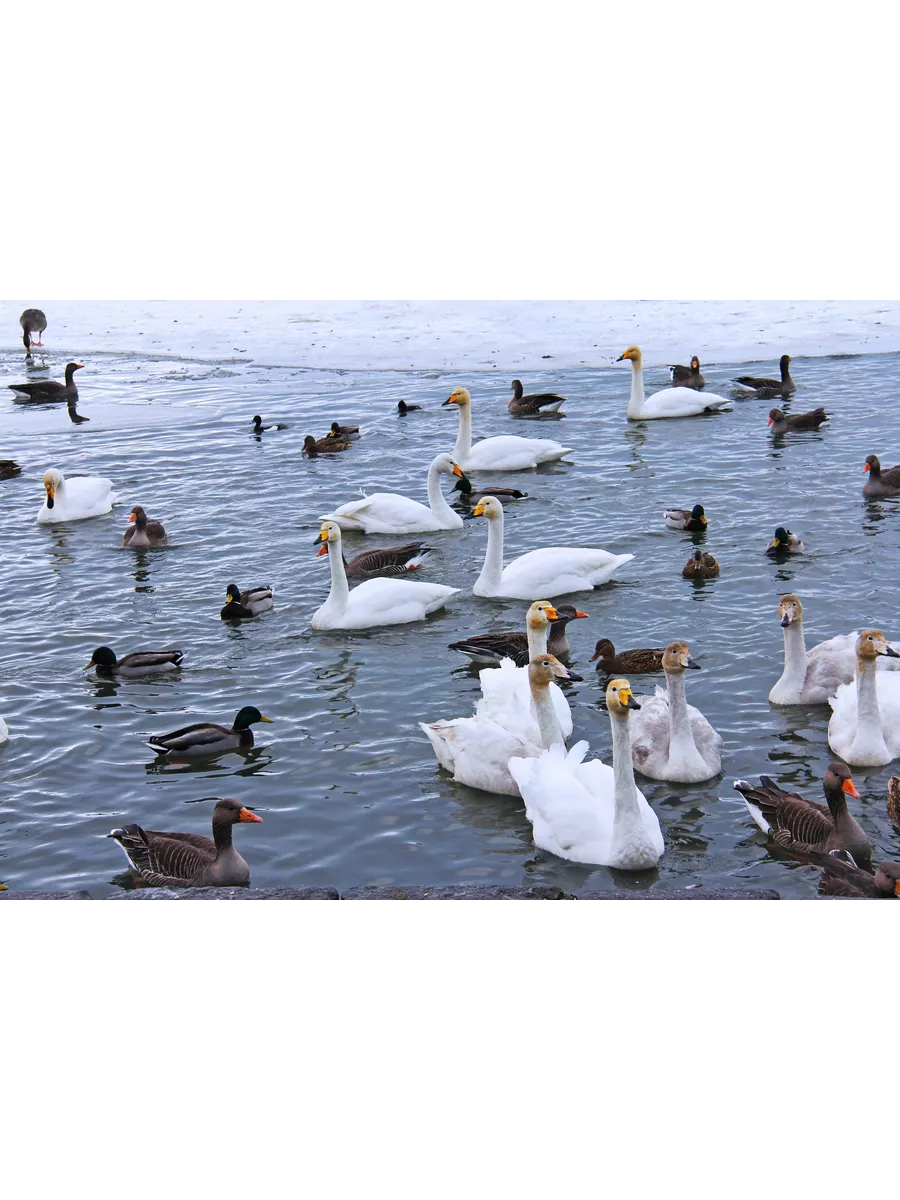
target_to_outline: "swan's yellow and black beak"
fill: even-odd
[[[319,543],[324,543],[317,552],[317,556],[321,556],[328,553],[328,529],[324,526],[314,540],[314,545],[319,545]]]
[[[626,351],[616,359],[616,361],[631,360],[633,357],[633,353],[630,349],[626,349]]]
[[[476,517],[484,515],[485,507],[484,501],[482,501],[477,504],[473,510],[472,515]]]
[[[465,478],[464,472],[462,470],[458,465],[454,463],[452,473],[456,476],[460,478]]]
[[[703,669],[692,658],[690,654],[683,656],[683,666],[687,669]]]
[[[549,606],[544,610],[545,614],[550,621],[555,621],[559,620],[559,615],[557,610],[553,606]]]
[[[55,495],[55,490],[53,486],[48,483],[45,487],[47,497],[46,502],[48,509],[52,509],[54,507]]]
[[[641,706],[635,699],[631,691],[630,687],[622,687],[620,686],[617,693],[620,705],[624,708],[639,710]]]
[[[448,406],[457,403],[456,394],[452,393],[442,404],[442,406]]]

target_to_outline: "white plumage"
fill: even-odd
[[[626,415],[629,419],[640,420],[694,416],[709,412],[721,412],[732,409],[732,400],[708,392],[684,387],[674,387],[665,389],[645,398],[642,375],[642,358],[640,348],[630,345],[617,361],[630,360],[632,365],[632,386]]]
[[[452,510],[441,492],[440,477],[445,474],[462,475],[462,471],[449,454],[444,453],[437,455],[430,465],[427,478],[428,506],[395,493],[375,493],[344,504],[331,513],[323,514],[321,519],[336,522],[343,531],[393,534],[414,533],[463,528],[462,516]]]
[[[459,413],[459,430],[453,453],[454,460],[465,470],[486,470],[513,471],[535,468],[539,463],[556,461],[572,451],[551,439],[537,439],[508,435],[489,437],[472,444],[471,409],[471,396],[466,388],[455,388],[444,405],[457,404]]]
[[[857,661],[855,682],[841,685],[829,702],[833,711],[828,725],[828,744],[848,764],[861,766],[880,766],[900,757],[900,674],[876,672],[876,661],[881,656],[896,657],[897,653],[886,641],[880,630],[863,630],[858,638],[856,648]]]
[[[51,468],[45,472],[43,479],[45,499],[36,519],[38,523],[47,524],[86,519],[110,512],[115,501],[112,481],[104,477],[82,476],[67,478],[59,469]]]

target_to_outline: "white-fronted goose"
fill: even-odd
[[[145,510],[140,506],[134,506],[129,517],[129,521],[133,527],[128,529],[123,536],[122,546],[136,548],[165,546],[168,544],[166,532],[162,524],[156,520],[148,520]]]
[[[557,412],[566,401],[564,397],[551,393],[523,395],[523,386],[520,380],[514,379],[509,387],[515,394],[508,404],[508,411],[514,415],[527,416],[535,416],[540,414]]]
[[[697,549],[684,565],[682,572],[683,577],[689,579],[709,579],[717,577],[720,572],[719,564],[713,555],[701,549]]]
[[[332,421],[329,433],[326,436],[330,438],[347,441],[359,439],[360,434],[360,427],[352,425],[341,425],[336,421]]]
[[[107,835],[119,844],[138,873],[149,885],[165,887],[219,887],[250,886],[250,871],[246,862],[232,845],[232,826],[241,822],[261,822],[262,818],[236,800],[220,799],[216,804],[212,818],[212,839],[196,834],[145,830],[135,823],[113,830]]]
[[[664,521],[667,528],[695,532],[705,531],[708,524],[703,505],[695,504],[691,510],[672,509],[664,511]]]
[[[103,646],[94,650],[90,662],[83,667],[83,672],[95,667],[98,675],[119,675],[125,677],[135,677],[180,669],[184,653],[176,649],[133,652],[118,659],[111,648]]]
[[[460,503],[473,504],[479,503],[488,496],[494,496],[502,505],[518,499],[527,497],[527,493],[520,490],[502,487],[498,488],[473,489],[471,482],[466,475],[462,474],[452,490],[460,492]]]
[[[9,479],[21,473],[21,468],[14,460],[0,460],[0,479]]]
[[[65,385],[55,380],[47,380],[7,385],[10,390],[19,395],[30,400],[43,402],[54,401],[77,401],[78,391],[74,381],[74,374],[76,370],[84,368],[82,363],[70,362],[65,367]]]
[[[422,566],[425,558],[434,549],[419,542],[399,546],[362,551],[349,560],[344,558],[345,573],[348,579],[370,579],[380,577],[401,577]]]
[[[833,850],[848,850],[859,864],[868,865],[871,859],[871,847],[868,837],[847,809],[847,795],[859,800],[849,767],[842,763],[832,762],[825,771],[823,784],[827,807],[781,789],[770,777],[761,774],[758,788],[743,780],[734,781],[733,787],[741,794],[754,821],[773,843],[800,854],[808,852],[828,853]]]
[[[220,615],[222,619],[245,619],[257,616],[274,607],[273,594],[273,589],[267,586],[254,587],[243,591],[236,585],[232,583],[226,587],[226,604],[221,611]]]
[[[863,470],[869,476],[862,490],[864,496],[869,498],[876,497],[888,497],[900,495],[900,466],[896,466],[883,471],[877,456],[870,455],[866,458]]]
[[[783,354],[779,363],[781,379],[763,378],[747,376],[737,377],[736,382],[744,387],[757,393],[757,398],[774,398],[779,395],[785,397],[795,393],[796,386],[790,375],[789,366],[791,359],[789,355]]]
[[[330,454],[348,450],[351,442],[328,436],[317,440],[311,435],[307,435],[304,439],[302,452],[313,458],[321,454]]]
[[[776,434],[781,434],[791,431],[817,430],[825,421],[830,420],[823,406],[803,414],[785,415],[781,409],[775,408],[770,411],[766,425]]]
[[[473,635],[465,639],[449,644],[448,648],[464,653],[474,662],[480,664],[497,664],[504,658],[511,658],[517,667],[526,667],[530,660],[527,631],[513,630]],[[587,613],[567,604],[552,607],[546,602],[539,602],[537,607],[543,606],[551,622],[546,649],[556,657],[568,653],[567,626],[570,621],[588,617]]]
[[[397,407],[399,415],[405,415],[410,412],[422,410],[422,406],[417,404],[409,404],[401,399],[398,403]]]
[[[19,322],[23,332],[23,340],[26,352],[30,354],[32,346],[43,346],[42,340],[34,341],[32,334],[36,333],[40,336],[47,327],[47,320],[43,311],[36,308],[28,308],[22,312]]]
[[[805,547],[800,537],[784,527],[777,527],[773,539],[766,548],[766,553],[776,556],[799,554],[805,553]]]
[[[248,750],[254,745],[254,737],[250,725],[260,722],[271,723],[271,719],[265,716],[254,706],[244,706],[236,715],[233,726],[229,728],[211,722],[197,723],[166,734],[150,737],[147,742],[158,754],[179,757],[213,755],[239,750]]]
[[[289,427],[285,424],[277,423],[266,425],[262,424],[262,419],[260,415],[255,415],[252,420],[253,430],[254,434],[259,435],[265,432],[270,431],[283,430]]]
[[[678,386],[692,388],[699,390],[704,388],[706,382],[700,371],[700,364],[699,359],[695,354],[691,359],[690,367],[678,364],[671,367],[671,373],[673,386]]]
[[[633,649],[616,653],[613,643],[607,637],[597,641],[594,652],[589,661],[597,663],[596,672],[601,675],[657,673],[663,670],[662,660],[665,648]]]

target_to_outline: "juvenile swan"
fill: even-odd
[[[900,657],[888,643],[880,630],[869,629],[861,631],[856,646],[857,663],[855,684],[843,684],[829,701],[833,711],[828,728],[828,745],[849,764],[862,766],[881,766],[900,756],[900,674],[882,674],[876,681],[876,663],[879,656]]]

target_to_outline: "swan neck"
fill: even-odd
[[[628,714],[610,714],[612,737],[612,750],[614,781],[614,840],[621,831],[621,827],[640,821],[637,792],[632,765],[631,738],[628,726]]]
[[[633,417],[640,416],[644,405],[644,393],[641,360],[632,359],[632,379],[631,392],[626,416]]]
[[[428,471],[427,482],[427,492],[429,505],[434,515],[444,524],[454,524],[457,516],[450,507],[442,492],[441,483],[441,473],[433,463]]]
[[[555,712],[549,685],[531,685],[531,692],[542,743],[545,749],[549,749],[552,745],[564,742],[560,725]]]
[[[539,627],[535,627],[530,622],[526,622],[527,642],[530,660],[547,652],[549,641],[549,626],[545,624]]]
[[[471,452],[472,442],[472,427],[471,410],[469,404],[457,405],[459,414],[459,425],[457,438],[453,453],[453,459],[463,467]]]
[[[686,698],[684,672],[666,672],[669,713],[670,737],[670,758],[674,752],[686,752],[696,754],[696,748],[691,727]]]
[[[328,554],[331,576],[331,589],[326,603],[343,613],[346,609],[349,597],[349,587],[345,570],[341,541],[335,544],[330,544]]]
[[[782,683],[791,687],[799,693],[804,686],[808,664],[802,621],[795,620],[783,629],[784,645],[784,669],[781,679]]]
[[[876,669],[876,661],[858,657],[856,678],[857,696],[858,730],[865,729],[877,732],[879,738],[883,736],[881,716],[877,698]]]
[[[496,590],[501,586],[503,567],[503,519],[502,512],[495,517],[488,519],[488,529],[487,548],[483,567],[475,588]]]

